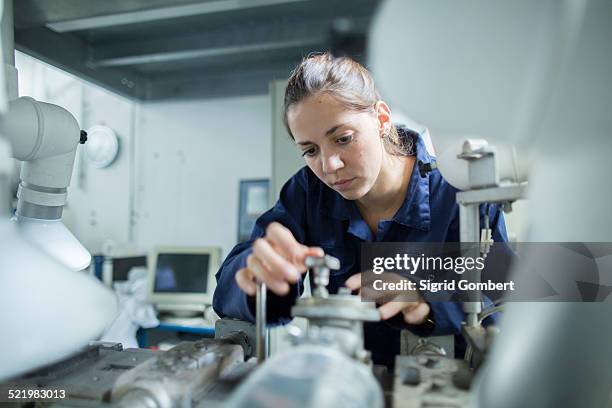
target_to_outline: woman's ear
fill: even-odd
[[[382,138],[390,129],[392,124],[392,120],[391,111],[388,105],[383,101],[381,100],[375,103],[375,112],[377,116],[379,133]]]

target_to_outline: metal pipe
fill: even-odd
[[[260,363],[264,362],[267,356],[268,352],[266,324],[266,299],[267,289],[265,283],[258,281],[256,297],[256,353],[258,362]]]
[[[460,234],[460,240],[464,245],[463,251],[474,246],[466,256],[479,256],[479,254],[471,254],[472,251],[478,252],[477,250],[480,239],[479,204],[459,204]],[[482,309],[481,302],[481,294],[479,290],[468,291],[468,299],[463,304],[463,309],[466,315],[466,325],[472,327],[478,326],[478,316]],[[478,283],[480,280],[479,271],[466,271],[466,277],[469,282]]]

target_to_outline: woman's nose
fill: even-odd
[[[342,160],[339,155],[334,153],[326,156],[324,156],[322,166],[323,173],[327,174],[334,173],[338,170],[345,166]]]

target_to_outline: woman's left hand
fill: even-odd
[[[415,301],[402,301],[394,300],[388,301],[380,306],[378,310],[379,310],[382,320],[386,320],[394,316],[400,312],[403,314],[404,321],[408,324],[417,325],[425,323],[431,311],[429,304],[419,295],[414,293]],[[350,290],[361,290],[362,273],[358,273],[350,277],[345,284]],[[380,299],[384,297],[388,297],[388,293],[386,294],[381,294]],[[371,299],[377,301],[377,304],[379,299]]]

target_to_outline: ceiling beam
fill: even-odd
[[[255,8],[260,7],[272,6],[309,1],[307,0],[216,0],[212,1],[202,2],[191,4],[186,4],[144,9],[124,12],[70,19],[59,21],[47,22],[45,26],[57,32],[67,32],[111,27],[115,26],[141,23],[201,15]]]
[[[187,35],[151,40],[127,41],[114,44],[98,45],[93,47],[87,64],[93,67],[118,67],[200,59],[287,49],[312,49],[328,44],[333,20],[327,19],[270,21],[263,23],[236,28],[232,27],[193,35]],[[351,19],[352,25],[365,33],[370,19],[363,17]]]
[[[86,64],[86,57],[91,51],[88,45],[83,43],[79,38],[69,34],[59,34],[45,28],[35,28],[31,29],[15,29],[15,45],[16,49],[56,67],[131,99],[142,99],[146,90],[146,80],[135,75],[129,70],[115,68],[102,70],[98,70]]]
[[[104,67],[117,67],[139,65],[164,62],[173,62],[192,59],[198,59],[259,52],[314,46],[320,44],[324,41],[324,37],[314,37],[307,39],[284,41],[264,42],[255,44],[231,46],[203,49],[168,52],[125,57],[109,58],[92,62],[92,66],[97,68]]]

